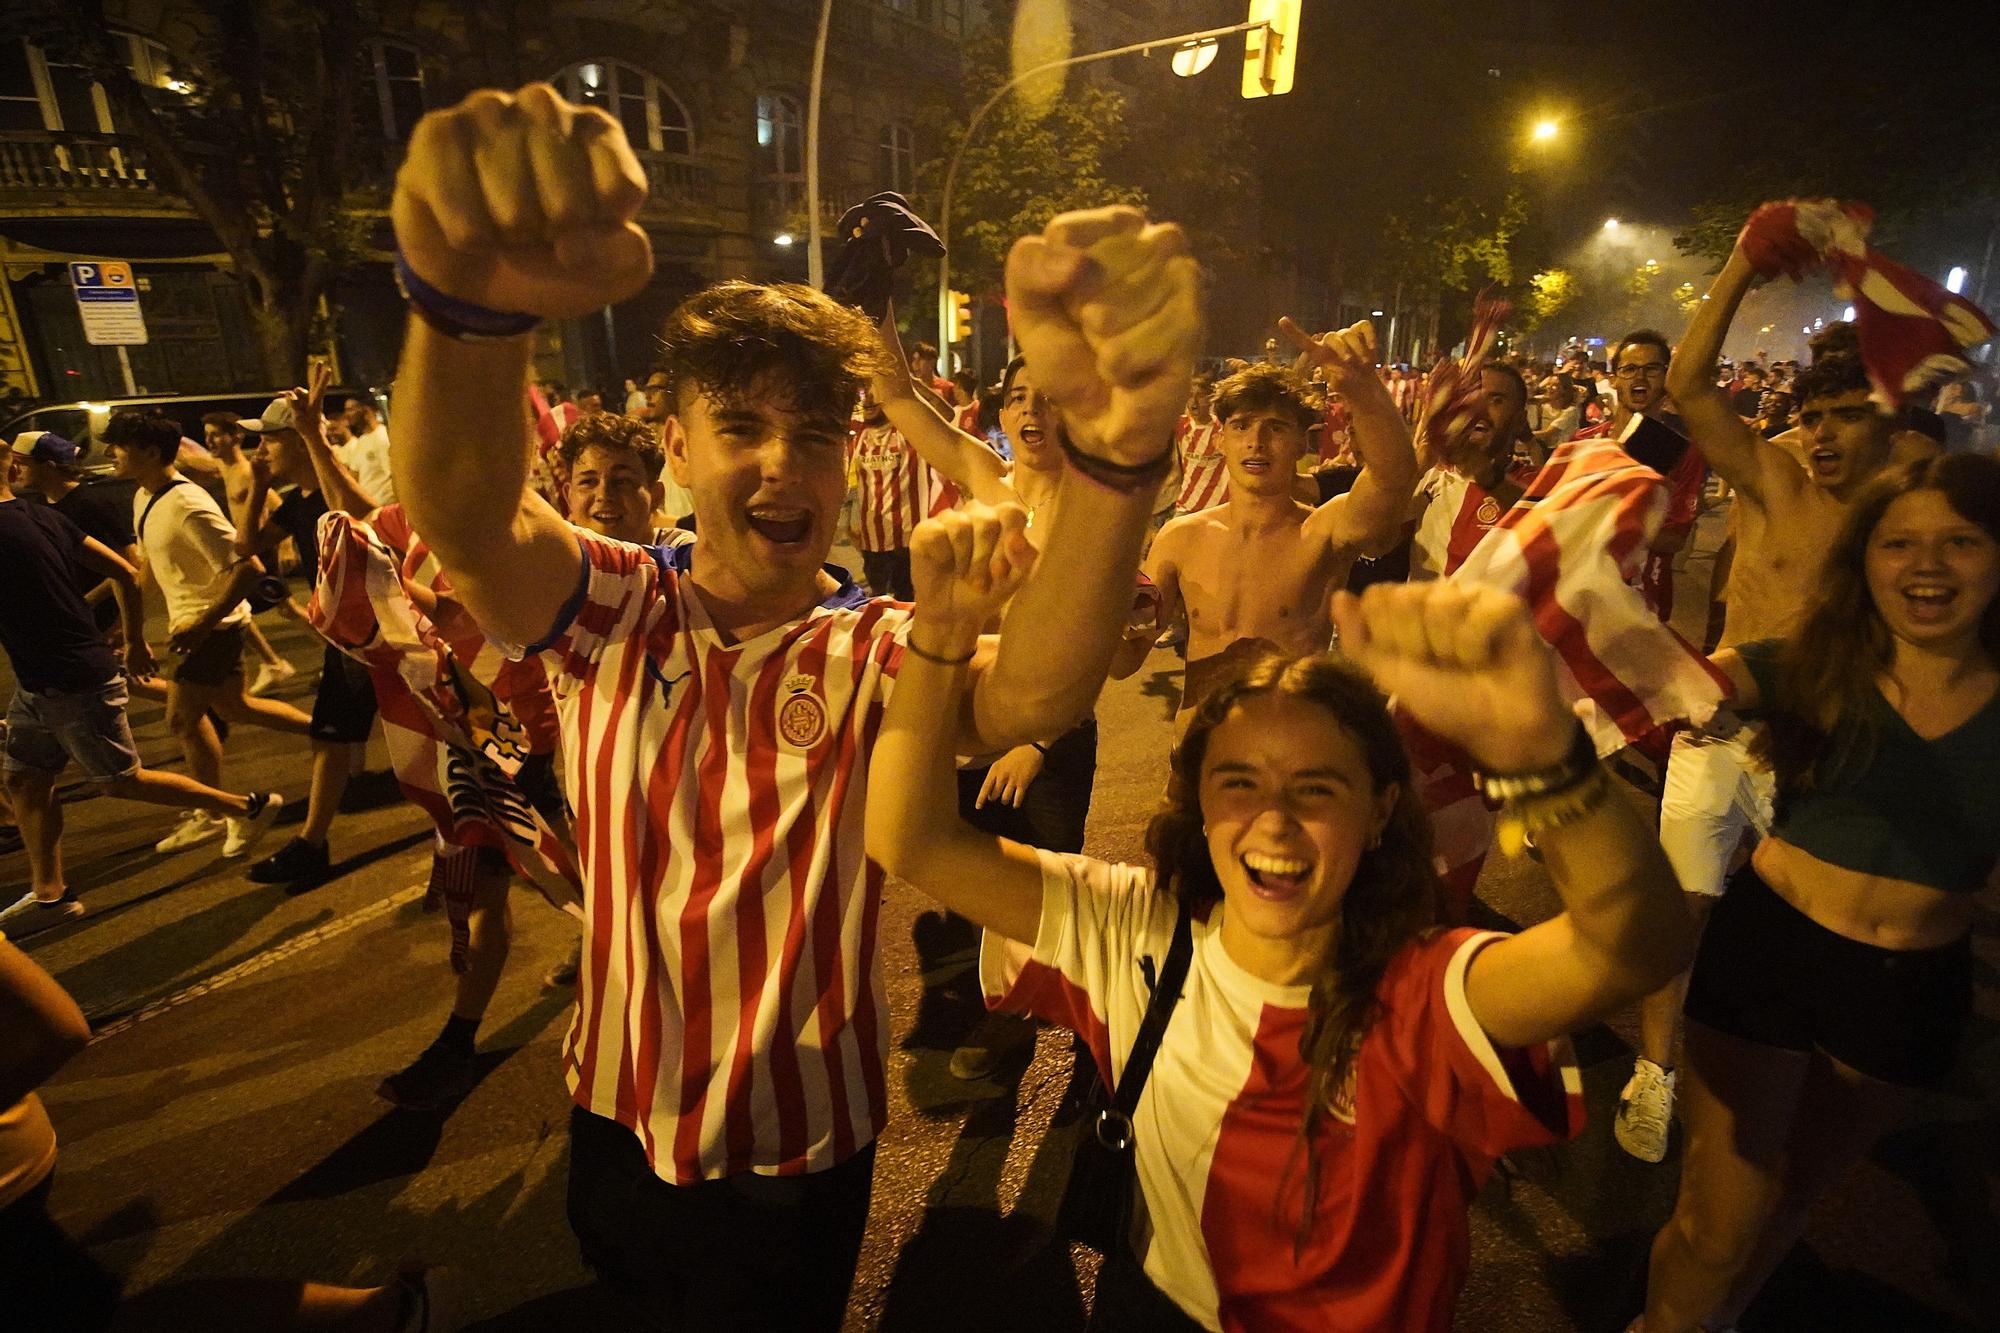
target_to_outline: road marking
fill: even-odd
[[[421,884],[407,888],[267,950],[231,968],[149,1004],[98,1028],[91,1039],[93,1045],[193,1000],[248,977],[387,914],[423,896],[427,887]]]

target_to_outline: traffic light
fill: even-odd
[[[953,289],[950,293],[951,313],[951,342],[956,343],[964,343],[971,337],[972,323],[969,294]]]
[[[1248,22],[1270,25],[1246,33],[1246,48],[1241,93],[1245,99],[1286,94],[1293,88],[1302,0],[1251,0]]]

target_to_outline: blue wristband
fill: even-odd
[[[543,322],[539,316],[517,312],[498,311],[454,298],[424,281],[413,269],[399,249],[395,259],[394,272],[398,288],[415,313],[446,336],[465,341],[495,341],[516,337],[534,330]]]

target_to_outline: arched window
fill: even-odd
[[[907,124],[891,122],[883,126],[878,151],[878,175],[881,189],[906,193],[912,188],[915,171],[915,149],[914,132]]]
[[[803,118],[798,101],[789,95],[781,93],[764,93],[757,98],[757,141],[761,173],[768,178],[802,177],[804,152]]]
[[[363,42],[359,55],[370,96],[356,108],[357,124],[364,130],[376,130],[388,142],[405,142],[428,107],[419,52],[406,44],[383,40]]]
[[[556,87],[571,101],[605,110],[620,121],[636,151],[691,156],[694,150],[692,123],[684,106],[661,81],[631,65],[616,60],[598,59],[572,65],[555,76]]]

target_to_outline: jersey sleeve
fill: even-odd
[[[607,648],[634,635],[649,634],[656,627],[669,602],[671,571],[664,570],[647,548],[607,539],[573,528],[582,558],[577,585],[541,639],[522,647],[490,640],[515,659],[541,654],[552,685],[559,690],[578,687],[590,681]]]
[[[1115,1079],[1150,995],[1150,986],[1171,941],[1177,913],[1172,895],[1158,892],[1148,869],[1042,850],[1043,903],[1032,950],[987,931],[981,943],[980,982],[989,1007],[1037,1017],[1080,1033],[1089,1045],[1100,1069]]]
[[[1699,449],[1690,443],[1669,478],[1669,502],[1662,524],[1662,531],[1685,531],[1691,528],[1697,517],[1707,474],[1707,465]]]
[[[1409,1100],[1424,1120],[1469,1153],[1491,1158],[1515,1149],[1564,1141],[1579,1132],[1585,1119],[1580,1074],[1566,1038],[1527,1048],[1497,1047],[1473,1015],[1465,995],[1465,973],[1477,952],[1503,935],[1460,928],[1408,944],[1391,963],[1377,992],[1384,1009],[1377,1022],[1386,1055]]]

